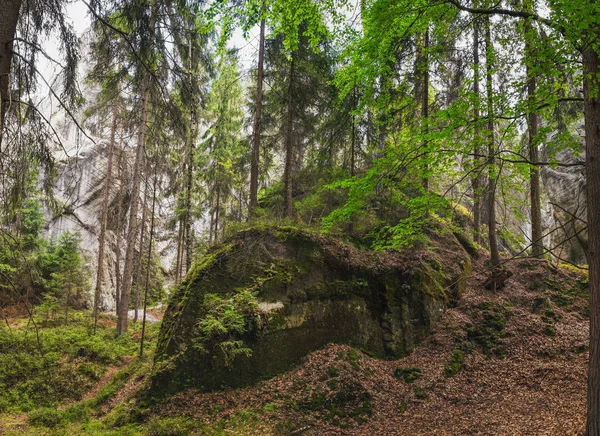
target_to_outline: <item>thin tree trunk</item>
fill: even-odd
[[[185,273],[190,270],[192,257],[192,240],[191,195],[193,187],[194,146],[196,135],[196,123],[197,125],[196,114],[195,100],[193,97],[190,112],[190,130],[187,151],[187,170],[186,193],[185,232]],[[189,69],[191,89],[193,90],[193,62],[192,39],[190,34],[189,55]]]
[[[598,90],[600,85],[600,54],[589,46],[583,52],[584,82],[584,108],[586,143],[587,207],[588,243],[589,286],[591,296],[590,307],[590,337],[589,350],[588,385],[587,436],[600,436],[600,94]],[[596,32],[599,39],[600,32]]]
[[[119,173],[119,188],[117,208],[116,235],[116,242],[115,277],[116,281],[115,294],[115,303],[116,311],[118,312],[120,306],[121,284],[121,232],[123,223],[121,222],[122,214],[122,206],[124,193],[123,172],[123,167],[122,169],[124,152],[123,147],[120,147],[119,153],[119,161],[118,165]]]
[[[9,85],[10,85],[10,77],[12,61],[13,40],[15,39],[17,25],[20,14],[21,0],[0,0],[0,150],[1,150],[5,121],[6,113],[11,101]]]
[[[115,144],[115,138],[117,126],[118,112],[116,108],[113,111],[113,118],[111,128],[107,166],[102,205],[99,240],[98,258],[98,262],[95,293],[94,294],[94,304],[93,308],[94,326],[93,330],[96,334],[97,323],[99,304],[104,276],[104,255],[106,238],[106,234],[108,218],[108,211],[110,187],[112,182],[112,175],[113,159]]]
[[[429,131],[428,119],[429,115],[429,58],[428,54],[429,44],[429,29],[427,28],[424,35],[424,41],[422,53],[423,94],[422,97],[422,135],[428,135]],[[422,179],[422,183],[427,202],[426,216],[429,217],[429,180],[428,176],[429,168],[427,163],[425,164],[423,169],[425,173]],[[428,147],[428,142],[426,138],[423,138],[422,148],[425,153]],[[427,158],[426,158],[425,162],[427,162]]]
[[[355,176],[355,168],[356,162],[355,164],[356,144],[356,115],[352,112],[351,123],[352,121],[351,142],[350,167],[350,172],[351,176]],[[357,89],[355,85],[353,89],[352,100],[352,104],[353,110],[356,110],[357,104]]]
[[[476,242],[481,242],[480,228],[481,224],[481,194],[482,190],[481,183],[481,173],[480,169],[481,163],[480,126],[479,122],[480,116],[480,100],[479,77],[480,60],[479,57],[479,22],[476,16],[473,19],[473,81],[474,103],[473,113],[474,115],[474,126],[473,151],[474,155],[473,160],[472,178],[473,200],[473,220],[474,238]],[[474,2],[474,8],[479,7],[476,0]]]
[[[492,267],[499,266],[500,259],[497,242],[496,228],[495,197],[497,170],[495,151],[494,116],[493,95],[493,85],[492,78],[494,57],[489,16],[485,16],[485,34],[486,68],[487,114],[488,123],[487,128],[489,133],[488,152],[488,158],[487,162],[488,166],[489,181],[488,194],[488,231],[490,254]]]
[[[118,311],[117,334],[122,334],[127,331],[128,319],[128,310],[133,272],[133,263],[137,236],[138,222],[137,213],[138,215],[140,186],[142,176],[147,127],[150,95],[149,78],[147,78],[145,88],[143,95],[142,110],[142,117],[134,167],[133,184],[131,194],[130,214],[127,238],[127,246],[123,277],[122,290]]]
[[[294,130],[293,126],[294,120],[293,107],[294,103],[293,88],[293,84],[295,71],[295,63],[293,53],[290,63],[288,91],[287,114],[285,137],[285,158],[284,181],[285,201],[284,212],[284,216],[290,218],[293,212],[293,172],[294,150]]]
[[[534,110],[535,105],[536,81],[536,76],[532,69],[532,65],[534,62],[535,55],[531,40],[534,30],[530,20],[526,20],[524,29],[525,33],[526,76],[528,81],[527,85],[528,107],[528,137],[529,159],[532,164],[539,162],[539,157],[537,140],[539,121],[539,116]],[[533,257],[541,258],[544,252],[542,230],[540,189],[541,191],[539,168],[535,165],[530,165],[530,210],[532,231],[531,240]],[[530,3],[526,1],[525,9],[531,11],[532,8]]]
[[[180,282],[181,276],[182,252],[183,248],[183,240],[184,224],[182,218],[178,222],[178,226],[177,249],[176,259],[175,276],[175,283],[176,285]]]
[[[217,184],[216,191],[216,205],[215,210],[214,231],[214,241],[216,242],[218,238],[219,221],[220,207],[220,186],[221,185]]]
[[[250,182],[250,193],[249,218],[253,218],[255,214],[255,210],[258,205],[258,180],[259,168],[260,142],[262,115],[263,85],[263,76],[265,44],[265,19],[263,18],[260,24],[259,52],[258,58],[256,91],[255,112],[253,128],[253,137]],[[262,11],[264,14],[265,4],[263,1]]]
[[[145,236],[145,229],[147,218],[148,187],[146,181],[144,192],[144,197],[142,205],[142,215],[140,227],[140,236],[139,249],[137,258],[134,262],[134,270],[132,282],[132,286],[134,289],[134,315],[133,322],[138,322],[138,312],[140,305],[141,271],[141,267],[143,260],[142,256]]]
[[[144,296],[143,305],[143,314],[140,347],[140,358],[143,358],[144,345],[144,341],[146,321],[147,305],[149,285],[150,270],[152,254],[152,248],[154,232],[154,217],[155,211],[157,179],[156,167],[155,165],[154,172],[153,191],[151,213],[151,220],[149,238],[149,246],[147,256],[148,256],[147,260]]]

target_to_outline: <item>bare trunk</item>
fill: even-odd
[[[178,220],[178,225],[177,250],[176,258],[175,277],[175,283],[176,285],[180,282],[181,278],[182,258],[183,246],[183,242],[184,224],[182,219]]]
[[[152,248],[154,232],[154,218],[156,198],[157,181],[156,166],[154,172],[153,191],[151,213],[151,218],[149,238],[149,246],[147,256],[146,273],[143,306],[143,314],[141,335],[140,348],[140,358],[143,357],[145,329],[146,323],[147,303],[149,286],[150,270],[152,254]]]
[[[350,165],[350,172],[351,176],[355,176],[356,144],[356,116],[353,112],[351,119],[352,124],[351,139],[351,144]],[[353,89],[353,94],[352,107],[355,111],[357,107],[357,90],[356,85]]]
[[[292,53],[292,58],[290,62],[289,79],[288,89],[287,116],[285,134],[285,158],[284,181],[285,201],[284,212],[284,216],[290,218],[293,212],[293,173],[294,151],[294,130],[293,125],[294,121],[293,110],[294,101],[293,94],[293,87],[295,63],[294,58]]]
[[[0,152],[1,150],[6,113],[11,102],[10,89],[9,90],[12,59],[13,41],[15,37],[17,24],[20,14],[21,0],[0,0]]]
[[[535,72],[531,71],[535,56],[532,45],[531,40],[533,29],[532,23],[528,20],[525,24],[525,44],[527,85],[528,105],[528,137],[529,159],[532,164],[536,164],[539,160],[537,139],[539,122],[539,116],[534,110],[535,105],[536,81]],[[532,231],[531,240],[533,257],[542,258],[544,251],[543,242],[541,217],[540,180],[539,168],[534,165],[530,165],[530,211]],[[531,5],[526,3],[526,9],[531,10]]]
[[[192,105],[190,113],[190,130],[187,151],[187,168],[186,195],[185,232],[185,273],[190,270],[192,257],[192,224],[191,209],[192,205],[191,196],[193,185],[194,148],[196,137],[196,131],[197,119],[195,103],[195,99],[192,99]],[[190,35],[189,54],[190,82],[193,82],[193,61],[192,40]],[[192,85],[191,89],[195,89]]]
[[[102,284],[104,277],[104,256],[106,237],[106,233],[108,218],[108,211],[110,187],[112,182],[112,175],[113,159],[118,116],[116,107],[113,111],[113,118],[111,128],[108,156],[107,168],[106,172],[101,215],[98,256],[98,263],[95,292],[94,297],[93,315],[94,319],[94,333],[96,332],[99,303],[102,288]]]
[[[427,153],[428,143],[426,136],[429,132],[428,118],[429,116],[429,59],[428,55],[429,43],[429,29],[427,28],[424,35],[424,39],[422,55],[423,92],[422,95],[422,133],[424,136],[422,143],[422,149],[423,153]],[[428,178],[429,167],[427,163],[427,155],[425,158],[425,163],[423,168],[424,174],[422,178],[422,184],[427,203],[426,216],[428,219],[430,215],[429,206],[429,176]]]
[[[115,302],[117,313],[120,306],[121,284],[121,232],[123,224],[121,221],[122,213],[122,206],[124,193],[123,192],[124,188],[122,167],[123,163],[123,157],[124,153],[122,147],[120,147],[119,153],[119,161],[118,165],[119,173],[119,188],[117,208],[116,236],[116,248],[115,271],[116,280],[115,295]]]
[[[487,115],[488,124],[487,127],[489,133],[488,152],[488,160],[487,160],[489,180],[488,195],[488,232],[491,263],[492,267],[498,266],[500,262],[497,240],[496,229],[495,198],[497,171],[495,152],[494,118],[493,95],[493,84],[492,80],[494,55],[492,42],[489,16],[485,16],[485,33],[486,67]]]
[[[265,19],[261,19],[260,27],[259,52],[258,58],[255,111],[253,130],[252,157],[251,161],[250,190],[249,218],[254,217],[256,207],[258,206],[258,180],[259,166],[260,144],[262,113],[263,85],[263,73],[265,42]],[[265,7],[263,1],[263,13]]]
[[[598,90],[600,85],[600,55],[592,48],[588,47],[583,52],[584,80],[584,104],[586,148],[587,198],[588,252],[587,256],[589,267],[589,285],[591,297],[590,308],[590,335],[588,377],[588,389],[587,436],[600,436],[600,94]]]
[[[474,155],[473,160],[472,178],[473,200],[473,218],[474,238],[476,242],[481,242],[480,228],[481,224],[481,194],[482,190],[481,177],[481,161],[480,157],[482,152],[480,142],[480,100],[479,77],[480,60],[479,57],[479,23],[477,17],[473,17],[473,91],[475,96],[473,112],[474,118],[474,126],[473,151]],[[476,0],[473,7],[478,8]]]
[[[127,246],[123,277],[120,305],[118,309],[117,334],[122,334],[127,331],[128,319],[128,310],[133,272],[133,263],[137,236],[138,220],[139,197],[143,166],[149,108],[150,92],[148,77],[143,96],[142,109],[142,117],[134,167],[133,182],[131,197],[130,213],[127,240]]]
[[[142,205],[142,215],[140,229],[140,236],[139,249],[137,258],[134,262],[134,272],[132,282],[132,286],[134,290],[134,315],[133,322],[138,322],[138,312],[140,305],[141,266],[143,261],[142,256],[144,244],[145,233],[145,229],[147,218],[148,187],[146,182],[144,193],[144,199]]]
[[[219,221],[220,207],[220,186],[221,185],[217,184],[216,191],[216,205],[215,210],[214,231],[214,241],[216,242],[218,238]]]

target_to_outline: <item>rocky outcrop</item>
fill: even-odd
[[[239,233],[208,253],[199,260],[173,295],[164,318],[157,349],[152,391],[156,395],[192,387],[207,390],[243,386],[288,370],[308,353],[332,342],[352,345],[371,355],[393,357],[405,355],[428,334],[450,302],[459,296],[470,268],[469,256],[450,232],[442,232],[445,236],[436,238],[433,249],[377,252],[359,250],[327,237],[292,228],[275,227],[247,230]]]
[[[545,210],[545,224],[546,232],[551,234],[544,245],[553,248],[553,252],[559,259],[579,264],[586,264],[587,239],[586,222],[587,218],[585,164],[584,129],[582,124],[574,130],[570,147],[560,147],[561,142],[556,134],[542,146],[542,160],[560,162],[559,166],[544,166],[541,171],[542,180],[547,202]],[[580,149],[581,153],[577,154],[574,150]],[[573,143],[580,145],[574,147]]]

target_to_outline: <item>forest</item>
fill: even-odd
[[[600,1],[583,0],[0,0],[0,435],[326,435],[535,434],[600,436]]]

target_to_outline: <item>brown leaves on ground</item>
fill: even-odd
[[[154,407],[151,413],[161,416],[190,416],[210,426],[243,410],[253,409],[262,416],[254,434],[353,435],[455,435],[461,434],[552,435],[582,434],[585,422],[587,346],[589,322],[585,280],[573,273],[539,260],[523,259],[511,262],[508,267],[514,274],[501,291],[494,293],[483,288],[487,272],[481,262],[476,264],[467,290],[457,306],[447,311],[432,335],[409,356],[395,361],[385,361],[369,357],[347,346],[332,345],[311,354],[294,370],[254,386],[225,392],[203,393],[191,390],[179,394]],[[453,363],[458,371],[455,375],[445,368]],[[400,377],[393,376],[398,368]]]

